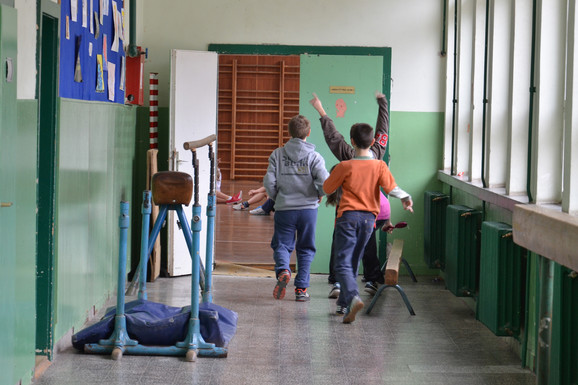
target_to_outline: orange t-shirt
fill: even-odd
[[[340,162],[333,170],[328,179],[323,183],[323,188],[326,193],[331,193],[336,190],[339,186],[342,186],[343,192],[339,205],[337,217],[340,217],[344,211],[365,211],[373,213],[377,217],[380,211],[380,185],[387,194],[397,186],[393,177],[385,161],[362,157]]]

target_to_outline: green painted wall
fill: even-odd
[[[16,105],[18,118],[16,135],[11,145],[18,149],[14,154],[10,167],[14,167],[16,176],[15,183],[16,198],[14,203],[15,215],[15,261],[2,261],[2,269],[7,273],[5,282],[10,287],[8,292],[2,292],[2,315],[0,319],[0,332],[2,336],[0,370],[3,384],[16,384],[20,380],[24,383],[29,383],[35,363],[35,321],[36,233],[36,164],[37,130],[36,126],[37,104],[35,100],[29,101],[18,101]]]
[[[136,107],[62,99],[60,103],[60,118],[57,190],[56,262],[55,337],[56,342],[71,329],[81,327],[95,305],[98,309],[114,293],[117,281],[119,232],[118,221],[121,200],[131,201],[132,195],[132,177],[134,157],[134,144],[136,117]]]
[[[132,191],[132,171],[134,158],[135,108],[108,104],[61,100],[60,119],[59,168],[57,182],[57,222],[56,283],[55,340],[58,340],[73,328],[78,328],[83,325],[94,306],[100,307],[116,287],[118,259],[118,220],[120,200],[130,198]],[[2,334],[2,358],[0,362],[1,384],[30,383],[35,363],[36,315],[36,277],[37,123],[38,105],[36,100],[17,101],[17,134],[14,139],[15,157],[11,165],[17,169],[15,185],[17,201],[14,206],[16,211],[15,230],[16,260],[4,266],[12,289],[2,296],[3,315],[0,319]]]
[[[133,186],[131,218],[132,238],[132,262],[131,271],[137,267],[140,257],[140,248],[142,225],[142,206],[143,192],[146,187],[147,159],[147,152],[150,148],[149,131],[149,107],[138,107],[136,114],[136,127],[134,147],[135,160],[133,170]],[[158,112],[158,153],[157,158],[159,171],[168,171],[169,145],[169,116],[170,112],[168,107],[159,107]],[[166,271],[166,242],[162,241],[161,244],[161,276],[163,270]],[[161,231],[161,240],[166,240],[166,225]]]
[[[430,190],[439,190],[442,186],[436,176],[439,169],[443,168],[443,113],[401,112],[392,111],[390,121],[390,136],[389,141],[390,167],[398,185],[412,196],[414,207],[414,214],[403,210],[401,203],[398,199],[391,198],[392,222],[406,221],[409,227],[405,229],[395,230],[392,237],[404,240],[403,256],[408,262],[415,274],[436,275],[439,271],[429,269],[423,259],[424,231],[424,192]],[[405,268],[401,268],[400,273],[406,274]]]

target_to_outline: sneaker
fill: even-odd
[[[347,308],[345,314],[343,318],[343,323],[350,323],[354,321],[357,313],[364,307],[364,303],[362,301],[359,296],[356,295],[352,300],[350,304]]]
[[[230,199],[226,201],[226,204],[232,204],[236,203],[241,202],[242,196],[242,191],[239,191],[237,194],[233,195]]]
[[[378,286],[376,282],[371,281],[367,281],[365,285],[364,290],[365,292],[371,295],[375,295],[378,289]]]
[[[264,211],[262,208],[262,206],[257,207],[257,208],[250,211],[250,214],[255,215],[269,215],[269,213]]]
[[[310,300],[310,296],[307,291],[307,288],[296,288],[295,291],[295,299],[296,301],[305,302]]]
[[[347,307],[345,306],[343,306],[337,305],[336,310],[336,314],[340,315],[344,315],[346,312]]]
[[[282,270],[279,274],[277,278],[277,282],[273,292],[273,296],[275,299],[279,299],[279,300],[284,298],[286,290],[286,287],[290,280],[290,272],[287,270]]]
[[[245,202],[241,202],[233,204],[233,206],[232,206],[234,210],[245,210],[249,208],[249,204],[246,200]]]
[[[340,293],[340,285],[337,281],[336,283],[334,283],[329,293],[328,298],[338,298]]]

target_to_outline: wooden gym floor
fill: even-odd
[[[270,244],[274,230],[274,213],[272,212],[269,216],[251,215],[248,210],[239,211],[233,210],[232,205],[218,204],[216,216],[215,244],[215,262],[233,263],[248,266],[272,269],[274,265]],[[234,181],[222,180],[221,192],[231,196],[241,190],[243,191],[243,201],[249,200],[249,190],[259,188],[263,183],[256,181]],[[249,209],[254,209],[264,202],[265,201],[252,205]],[[295,256],[293,255],[291,262],[295,263]]]

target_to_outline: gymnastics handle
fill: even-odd
[[[212,134],[212,135],[206,137],[206,138],[195,141],[190,141],[183,144],[184,149],[187,150],[195,151],[196,149],[210,144],[216,140],[216,134]]]

